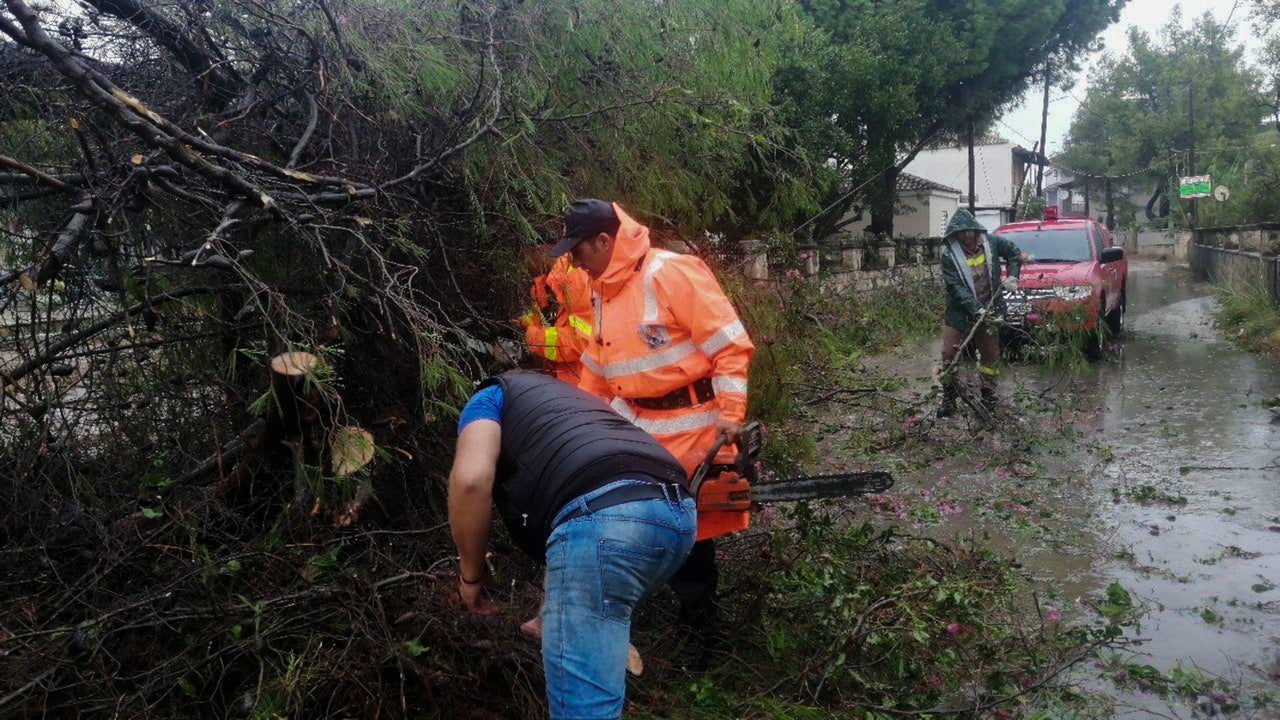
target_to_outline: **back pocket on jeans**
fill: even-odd
[[[656,581],[670,551],[666,548],[642,546],[605,539],[598,545],[598,560],[600,569],[602,606],[601,613],[605,619],[625,624],[629,622],[634,607],[646,597],[657,585]]]

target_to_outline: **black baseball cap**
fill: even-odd
[[[550,258],[557,258],[567,253],[582,240],[604,233],[612,234],[616,232],[620,223],[611,203],[597,199],[589,198],[574,201],[564,216],[564,236],[560,238],[548,252]]]

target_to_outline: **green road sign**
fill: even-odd
[[[1188,176],[1180,178],[1180,198],[1184,199],[1206,197],[1211,197],[1211,177],[1207,175],[1201,176]]]

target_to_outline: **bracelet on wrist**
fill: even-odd
[[[479,578],[475,580],[468,580],[460,569],[459,572],[459,580],[465,585],[475,585],[482,584],[489,576],[489,570],[486,564],[486,566]]]

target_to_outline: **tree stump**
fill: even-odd
[[[329,451],[329,462],[333,476],[347,479],[371,462],[374,456],[375,444],[372,434],[361,428],[354,426],[345,426],[336,429],[330,438]],[[345,527],[357,521],[366,503],[372,495],[372,486],[366,483],[360,483],[357,487],[353,498],[347,503],[334,521],[334,527]]]
[[[322,360],[314,354],[294,351],[278,355],[270,361],[270,391],[262,430],[250,443],[247,451],[235,469],[215,486],[215,495],[225,501],[236,503],[254,495],[253,482],[266,466],[289,457],[305,462],[311,460],[318,463],[321,444],[317,442],[311,429],[316,426],[324,404],[314,377],[323,366]]]

